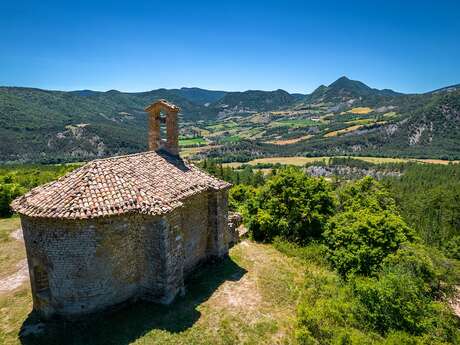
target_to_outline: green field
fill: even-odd
[[[206,126],[206,130],[207,129],[214,132],[216,131],[220,131],[228,129],[232,129],[238,127],[238,125],[236,122],[230,121],[225,121],[227,122],[222,122],[211,125]]]
[[[241,137],[238,135],[232,135],[228,136],[225,136],[220,139],[220,142],[223,143],[232,143],[237,142],[241,140]]]
[[[205,139],[201,137],[197,137],[195,138],[183,138],[179,139],[179,145],[182,147],[193,146],[197,146],[206,145],[207,143]]]

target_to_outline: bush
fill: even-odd
[[[395,201],[391,196],[387,189],[374,179],[368,176],[353,183],[348,183],[338,192],[339,204],[339,211],[350,210],[358,211],[364,208],[374,211],[379,211],[388,210],[394,212],[397,210]]]
[[[421,321],[429,308],[430,300],[423,293],[423,281],[403,274],[399,274],[395,272],[389,272],[382,275],[378,278],[364,278],[358,279],[355,283],[355,294],[364,306],[367,312],[363,318],[373,328],[382,333],[386,333],[390,329],[401,330],[405,330],[411,333],[420,334],[423,330]]]
[[[18,184],[14,183],[0,183],[0,217],[7,217],[11,216],[13,212],[10,207],[11,202],[17,197],[23,194],[26,190]]]
[[[433,339],[448,342],[459,340],[458,323],[447,306],[440,302],[432,300],[424,290],[425,285],[422,278],[415,277],[393,269],[381,273],[378,278],[358,278],[354,283],[354,294],[364,307],[360,316],[363,323],[367,323],[370,327],[385,335],[390,331],[404,331],[410,334],[427,336],[432,335]]]
[[[229,205],[230,210],[240,210],[249,199],[254,198],[255,192],[255,188],[247,185],[238,184],[233,186],[229,191],[229,197],[228,195]]]
[[[288,167],[279,170],[275,175],[270,177],[257,194],[253,204],[248,206],[249,228],[255,240],[269,242],[278,236],[296,243],[306,243],[310,240],[320,238],[329,216],[334,212],[334,200],[329,183],[323,179],[309,177],[298,168]]]
[[[344,277],[351,273],[355,273],[369,275],[377,271],[385,257],[397,250],[402,243],[412,239],[412,235],[411,231],[402,219],[398,215],[388,211],[375,212],[366,208],[359,211],[348,211],[340,213],[330,219],[327,230],[324,232],[325,241],[328,247],[328,257],[333,266],[337,269],[340,275]]]
[[[408,244],[403,246],[397,252],[387,257],[383,263],[383,270],[387,272],[393,271],[403,275],[422,280],[424,293],[434,299],[438,299],[452,294],[455,290],[455,286],[460,280],[460,272],[459,263],[453,260],[448,259],[437,249],[418,244]]]
[[[445,246],[445,251],[449,257],[459,260],[460,260],[460,235],[456,236],[454,236],[449,240],[448,240]]]

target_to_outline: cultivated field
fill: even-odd
[[[256,159],[250,161],[245,163],[235,162],[229,163],[225,163],[222,165],[237,168],[244,164],[254,165],[261,164],[275,164],[303,166],[303,165],[317,161],[321,161],[325,160],[327,162],[333,157],[271,157]],[[418,162],[430,164],[440,164],[459,163],[460,161],[453,161],[434,159],[423,159],[401,158],[375,157],[367,157],[351,156],[350,158],[356,159],[368,162],[377,164],[382,163],[395,163]],[[340,156],[341,159],[346,157]]]

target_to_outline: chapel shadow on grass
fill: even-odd
[[[247,271],[239,266],[230,258],[226,257],[218,262],[202,266],[190,276],[186,283],[186,294],[182,297],[178,296],[172,304],[167,306],[141,301],[135,303],[113,311],[87,316],[81,320],[70,322],[62,320],[45,321],[43,332],[39,333],[23,335],[25,330],[40,322],[36,314],[31,313],[22,325],[19,337],[22,345],[58,345],[67,344],[71,345],[104,344],[129,344],[152,330],[157,329],[174,333],[183,331],[193,326],[200,316],[200,312],[196,309],[200,304],[206,301],[221,284],[228,280],[235,281],[239,280]]]

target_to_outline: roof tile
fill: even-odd
[[[142,153],[96,160],[90,162],[55,181],[33,189],[28,193],[16,199],[12,204],[13,209],[18,213],[34,217],[77,219],[91,218],[129,213],[138,213],[156,215],[164,214],[182,205],[182,201],[192,195],[208,190],[218,190],[228,188],[230,184],[207,174],[188,162],[164,152],[149,151]]]

